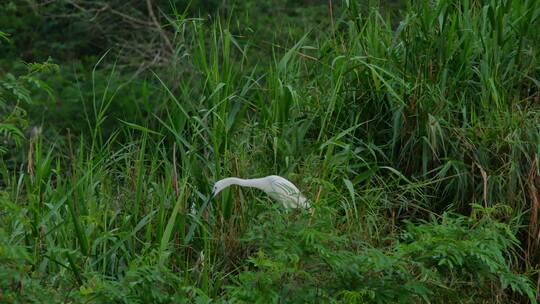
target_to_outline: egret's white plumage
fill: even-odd
[[[249,179],[244,179],[233,177],[226,178],[216,182],[213,188],[212,196],[216,196],[222,190],[232,185],[236,185],[256,188],[262,190],[275,200],[282,203],[285,208],[310,208],[310,202],[302,195],[300,191],[293,183],[282,177],[274,175],[261,178]]]
[[[200,218],[212,199],[220,192],[224,189],[232,185],[237,185],[247,187],[253,187],[261,190],[267,193],[269,196],[283,204],[284,208],[303,208],[310,209],[310,212],[313,212],[310,202],[304,197],[296,186],[285,178],[274,175],[261,178],[249,179],[244,179],[233,177],[226,178],[216,182],[213,188],[212,193],[197,213],[195,206],[193,204],[191,207],[190,213],[197,218],[192,224],[184,241],[184,245],[187,245],[191,240],[194,234]]]

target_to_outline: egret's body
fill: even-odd
[[[249,179],[243,179],[234,177],[226,178],[216,182],[213,189],[212,196],[216,196],[222,190],[232,185],[237,185],[245,187],[251,187],[259,189],[267,193],[270,197],[279,202],[282,203],[285,208],[310,208],[310,202],[302,195],[300,191],[293,183],[282,177],[274,175],[261,178]]]
[[[270,197],[279,202],[287,209],[296,208],[303,208],[310,209],[310,212],[313,212],[310,202],[304,197],[296,186],[285,178],[274,175],[261,178],[249,179],[244,179],[233,177],[223,179],[215,183],[212,193],[199,211],[197,213],[193,205],[190,212],[197,218],[192,224],[184,241],[184,245],[186,245],[191,241],[200,218],[213,198],[224,189],[232,185],[237,185],[247,187],[251,187],[259,189],[267,193]]]

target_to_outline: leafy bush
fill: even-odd
[[[54,287],[43,283],[43,278],[35,266],[32,254],[23,246],[17,246],[9,243],[9,238],[5,230],[0,228],[0,303],[52,303],[60,300],[60,295],[53,291]]]
[[[422,300],[428,302],[443,303],[464,301],[473,303],[503,295],[506,288],[525,295],[534,303],[535,297],[531,283],[526,277],[512,272],[511,267],[516,246],[518,242],[508,225],[493,220],[487,217],[477,220],[459,215],[445,214],[441,218],[414,225],[408,222],[399,238],[386,248],[375,248],[347,233],[337,234],[330,224],[335,216],[330,210],[326,210],[315,219],[304,216],[292,218],[266,214],[260,217],[245,241],[251,245],[256,244],[257,252],[249,257],[250,266],[244,268],[235,280],[236,284],[229,287],[231,299],[247,303],[290,302],[305,302],[341,300],[354,303],[372,302],[377,303],[417,303]]]
[[[78,297],[100,303],[189,303],[187,301],[190,289],[182,284],[181,277],[173,273],[168,269],[161,268],[157,265],[141,265],[134,262],[120,278],[108,278],[98,274],[91,276],[91,273],[83,286],[80,287]],[[192,298],[196,298],[195,294]]]
[[[59,67],[50,60],[42,63],[34,63],[26,65],[23,73],[17,76],[11,73],[7,73],[0,78],[0,156],[8,152],[9,148],[20,148],[25,137],[24,133],[28,125],[27,111],[25,109],[39,103],[34,96],[37,91],[45,92],[48,97],[52,97],[52,90],[45,82],[40,79],[40,74],[50,73],[58,71]]]

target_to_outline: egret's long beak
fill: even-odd
[[[201,209],[201,213],[200,211],[199,216],[203,213],[204,213],[204,212],[210,203],[211,201],[215,196],[212,192],[211,196],[210,194],[207,200],[203,205]]]
[[[191,225],[185,239],[184,240],[183,244],[186,245],[190,242],[193,237],[196,227],[199,222],[202,215],[205,211],[211,201],[215,196],[214,194],[211,194],[205,202],[197,213],[193,223]]]

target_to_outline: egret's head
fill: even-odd
[[[220,192],[224,189],[230,186],[230,185],[237,184],[237,178],[227,178],[220,180],[215,183],[212,190],[212,196],[214,197]]]
[[[226,187],[227,185],[224,184],[223,180],[216,182],[213,187],[212,192],[212,197],[214,197]]]

